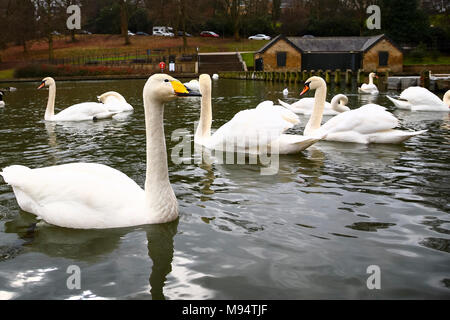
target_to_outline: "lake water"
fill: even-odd
[[[298,155],[281,156],[278,175],[262,176],[259,165],[179,164],[169,163],[170,179],[180,204],[180,218],[175,223],[114,230],[84,231],[37,225],[34,216],[20,211],[11,189],[0,179],[0,299],[305,299],[397,299],[450,298],[450,207],[448,203],[450,187],[449,165],[450,125],[448,113],[415,113],[394,111],[384,93],[377,97],[359,96],[354,88],[330,91],[348,93],[352,109],[370,101],[386,106],[402,121],[402,127],[415,130],[430,129],[427,133],[399,146],[379,145],[362,145],[322,142]],[[120,91],[137,110],[128,118],[90,123],[47,124],[43,121],[48,91],[36,91],[37,83],[13,84],[18,90],[5,96],[7,107],[0,110],[0,169],[16,163],[34,168],[76,162],[93,162],[105,164],[120,170],[143,186],[145,177],[145,139],[142,91],[145,80],[127,81],[79,82],[59,82],[56,100],[57,110],[79,102],[94,101],[97,95],[110,90]],[[250,81],[220,80],[213,84],[214,128],[218,128],[240,110],[255,107],[260,101],[281,99],[284,85]],[[165,125],[169,154],[178,141],[171,141],[172,132],[182,128],[192,135],[199,116],[199,98],[177,99],[166,107]],[[68,267],[73,265],[81,268],[81,290],[68,290]],[[381,271],[381,290],[368,290],[368,266],[378,266]],[[301,87],[292,85],[286,101],[294,102],[298,97]],[[308,118],[302,117],[302,125],[291,132],[301,134]]]

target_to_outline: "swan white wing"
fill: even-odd
[[[134,109],[131,105],[126,102],[121,101],[121,100],[114,97],[109,97],[105,99],[107,100],[103,103],[109,112],[120,112],[133,111]]]
[[[295,113],[299,114],[310,115],[313,113],[315,103],[315,99],[313,98],[304,98],[290,105],[280,100],[279,101],[280,104],[284,107],[290,110]],[[323,115],[335,115],[339,113],[335,111],[334,111],[330,103],[326,101]]]
[[[190,90],[199,91],[200,91],[200,85],[198,80],[192,80],[189,82],[183,84]]]
[[[255,110],[259,112],[262,118],[266,118],[268,115],[277,117],[279,116],[283,120],[287,122],[287,125],[291,124],[295,125],[300,124],[300,118],[293,112],[287,108],[280,106],[276,105],[271,101],[266,101],[259,104],[255,109]]]
[[[268,104],[264,104],[255,109],[242,111],[238,113],[228,122],[217,130],[213,135],[208,143],[208,147],[221,150],[229,150],[248,151],[253,148],[257,149],[260,147],[268,146],[273,140],[277,139],[285,132],[296,125],[293,115],[298,118],[295,114],[279,106],[271,106]]]
[[[104,165],[83,163],[77,163],[38,169],[31,169],[19,166],[6,167],[1,174],[7,183],[13,187],[19,204],[21,208],[42,218],[47,222],[58,226],[84,229],[89,228],[110,228],[136,225],[145,223],[145,218],[138,213],[144,211],[135,205],[144,203],[144,192],[135,182],[119,171]]]
[[[422,106],[445,106],[444,102],[437,96],[425,88],[419,87],[411,87],[401,92],[400,98],[408,101],[411,105]]]
[[[346,132],[353,131],[362,134],[369,134],[377,132],[389,130],[395,128],[399,125],[399,121],[383,107],[375,104],[369,104],[359,108],[359,109],[348,111],[340,114],[332,118],[322,126],[322,129],[329,133]]]
[[[367,93],[378,93],[379,91],[376,85],[372,84],[363,84],[359,89],[360,92]]]
[[[54,116],[54,120],[76,121],[91,120],[97,117],[103,118],[114,115],[101,103],[90,102],[82,103],[74,105],[63,110],[61,112]]]

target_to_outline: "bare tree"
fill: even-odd
[[[121,29],[122,35],[125,39],[125,45],[129,45],[131,44],[130,39],[128,32],[128,11],[127,4],[126,0],[120,0],[121,10]]]

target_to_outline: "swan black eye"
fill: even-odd
[[[167,79],[163,81],[167,82],[166,83],[170,81]]]

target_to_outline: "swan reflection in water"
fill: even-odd
[[[146,232],[148,256],[153,263],[149,279],[151,300],[165,300],[164,289],[168,275],[171,273],[174,254],[174,238],[177,233],[179,220],[170,223],[157,225],[148,225],[135,228],[129,228],[102,230],[80,230],[60,228],[46,224],[36,223],[35,217],[22,211],[15,219],[5,223],[5,232],[11,234],[17,234],[23,242],[20,248],[16,248],[19,254],[35,252],[44,254],[48,257],[75,260],[75,264],[84,265],[88,268],[94,266],[98,270],[95,266],[111,262],[113,268],[115,263],[119,264],[121,277],[116,277],[116,272],[111,272],[110,276],[116,286],[130,279],[129,275],[130,271],[126,264],[119,261],[120,257],[113,258],[120,253],[120,247],[128,236],[136,232]],[[135,283],[129,284],[130,288],[147,286]],[[12,278],[10,284],[17,283],[17,279]],[[148,297],[148,292],[142,294],[144,299]],[[95,273],[93,282],[98,278]],[[82,275],[85,268],[81,267]],[[86,274],[92,273],[89,269]],[[108,286],[104,283],[101,287]],[[136,266],[132,262],[130,266]],[[131,290],[132,294],[137,291]],[[14,288],[18,286],[10,285]],[[81,292],[77,291],[74,295]]]
[[[254,187],[256,183],[260,189],[264,185],[270,186],[280,183],[300,182],[303,176],[307,176],[312,186],[319,186],[322,182],[321,175],[335,175],[331,171],[336,166],[342,170],[342,168],[350,168],[353,173],[358,167],[375,174],[379,173],[399,160],[404,152],[410,150],[409,146],[401,145],[385,145],[381,144],[371,145],[366,145],[347,143],[321,142],[296,155],[280,155],[277,159],[277,171],[274,175],[261,176],[261,169],[265,167],[260,161],[256,164],[249,164],[249,157],[244,157],[246,164],[236,164],[237,157],[228,159],[234,159],[234,164],[222,164],[227,157],[220,153],[216,157],[214,152],[204,152],[200,168],[204,170],[205,174],[202,180],[200,190],[207,201],[214,192],[214,181],[218,178],[225,179],[228,184],[235,185],[239,188],[244,187]],[[200,157],[197,149],[196,160]],[[331,161],[334,165],[328,165]]]

